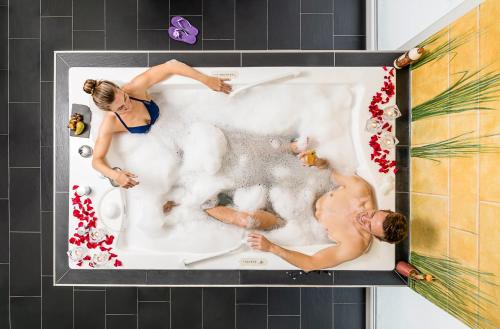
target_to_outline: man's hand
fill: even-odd
[[[210,76],[206,76],[204,80],[204,84],[211,89],[215,91],[222,92],[226,94],[229,94],[232,90],[232,86],[228,84],[224,81],[228,81],[230,79],[223,79],[215,77]]]
[[[269,252],[271,248],[274,245],[270,241],[261,234],[254,232],[253,232],[248,235],[248,241],[251,248],[263,251]]]

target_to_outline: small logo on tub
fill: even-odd
[[[263,258],[241,258],[240,261],[240,265],[245,266],[263,266],[267,264],[267,260]]]

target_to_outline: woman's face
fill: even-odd
[[[110,110],[113,112],[120,114],[125,113],[131,110],[132,106],[131,101],[127,93],[120,89],[118,89],[115,95],[115,98],[113,102],[110,106]]]

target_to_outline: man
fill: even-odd
[[[335,245],[321,250],[312,255],[308,255],[283,248],[271,242],[258,232],[249,233],[248,242],[252,248],[273,253],[290,263],[307,272],[336,266],[344,262],[355,259],[368,251],[374,237],[382,241],[390,243],[396,243],[401,241],[406,237],[408,228],[406,219],[402,214],[387,210],[378,210],[374,194],[372,189],[368,182],[358,176],[346,176],[332,170],[331,178],[339,187],[326,193],[315,202],[315,216],[319,223],[326,229],[329,238],[335,241]],[[241,212],[225,206],[219,206],[205,210],[209,215],[223,222],[243,227],[256,229],[267,230],[281,226],[282,220],[274,214],[263,210],[252,212]],[[324,166],[326,161],[315,157],[313,150],[298,154],[302,162],[309,166]],[[296,146],[292,144],[292,152],[298,153]]]

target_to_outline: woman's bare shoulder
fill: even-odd
[[[125,129],[118,121],[118,120],[113,112],[106,112],[104,116],[104,118],[100,126],[100,134],[103,134],[119,132],[124,131]]]
[[[132,80],[121,87],[122,90],[126,92],[129,96],[131,96],[142,99],[150,99],[150,97],[146,89],[145,89],[141,86],[135,83],[134,84],[134,80]]]

